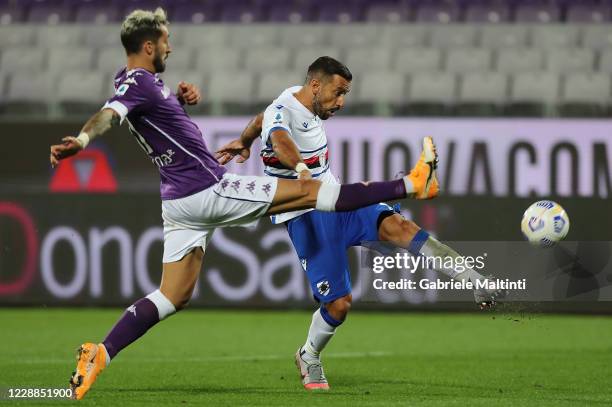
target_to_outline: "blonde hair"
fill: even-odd
[[[166,12],[159,6],[155,11],[144,10],[138,9],[131,12],[124,20],[121,27],[121,40],[125,49],[128,54],[138,53],[145,41],[157,41],[162,34],[162,27],[168,25]]]

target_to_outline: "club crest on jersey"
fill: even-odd
[[[320,281],[322,282],[317,283],[317,291],[318,291],[320,295],[325,296],[329,294],[330,290],[330,285],[328,281],[326,280]]]
[[[323,153],[319,155],[319,159],[320,167],[325,167],[326,163],[326,155],[327,154]]]

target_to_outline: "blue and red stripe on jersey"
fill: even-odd
[[[262,158],[264,165],[275,168],[280,169],[287,169],[280,161],[277,156],[266,156],[262,154]],[[303,161],[307,166],[307,167],[312,169],[322,167],[321,159],[321,155],[316,155],[309,158],[303,159]],[[327,150],[324,155],[324,162],[327,164],[329,156],[329,151]]]

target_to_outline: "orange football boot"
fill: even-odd
[[[428,136],[423,138],[423,150],[418,162],[408,175],[406,176],[412,185],[413,189],[412,197],[416,199],[431,199],[436,197],[439,192],[439,185],[436,172],[438,161],[437,151],[432,138]]]
[[[95,381],[98,375],[105,369],[107,354],[105,349],[102,344],[84,343],[77,350],[77,366],[75,371],[70,379],[70,383],[72,391],[72,398],[78,400],[82,399],[89,390]]]

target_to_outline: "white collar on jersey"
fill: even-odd
[[[137,67],[139,68],[136,68],[129,70],[126,71],[126,75],[129,76],[133,75],[134,73],[142,71],[153,74],[149,71],[143,68]],[[156,73],[153,75],[156,77],[159,75]],[[126,68],[127,70],[127,67]]]
[[[313,113],[300,102],[295,96],[294,92],[291,92],[291,94],[292,100],[299,110],[300,109],[303,113],[307,114],[310,119],[317,117],[314,113]]]

